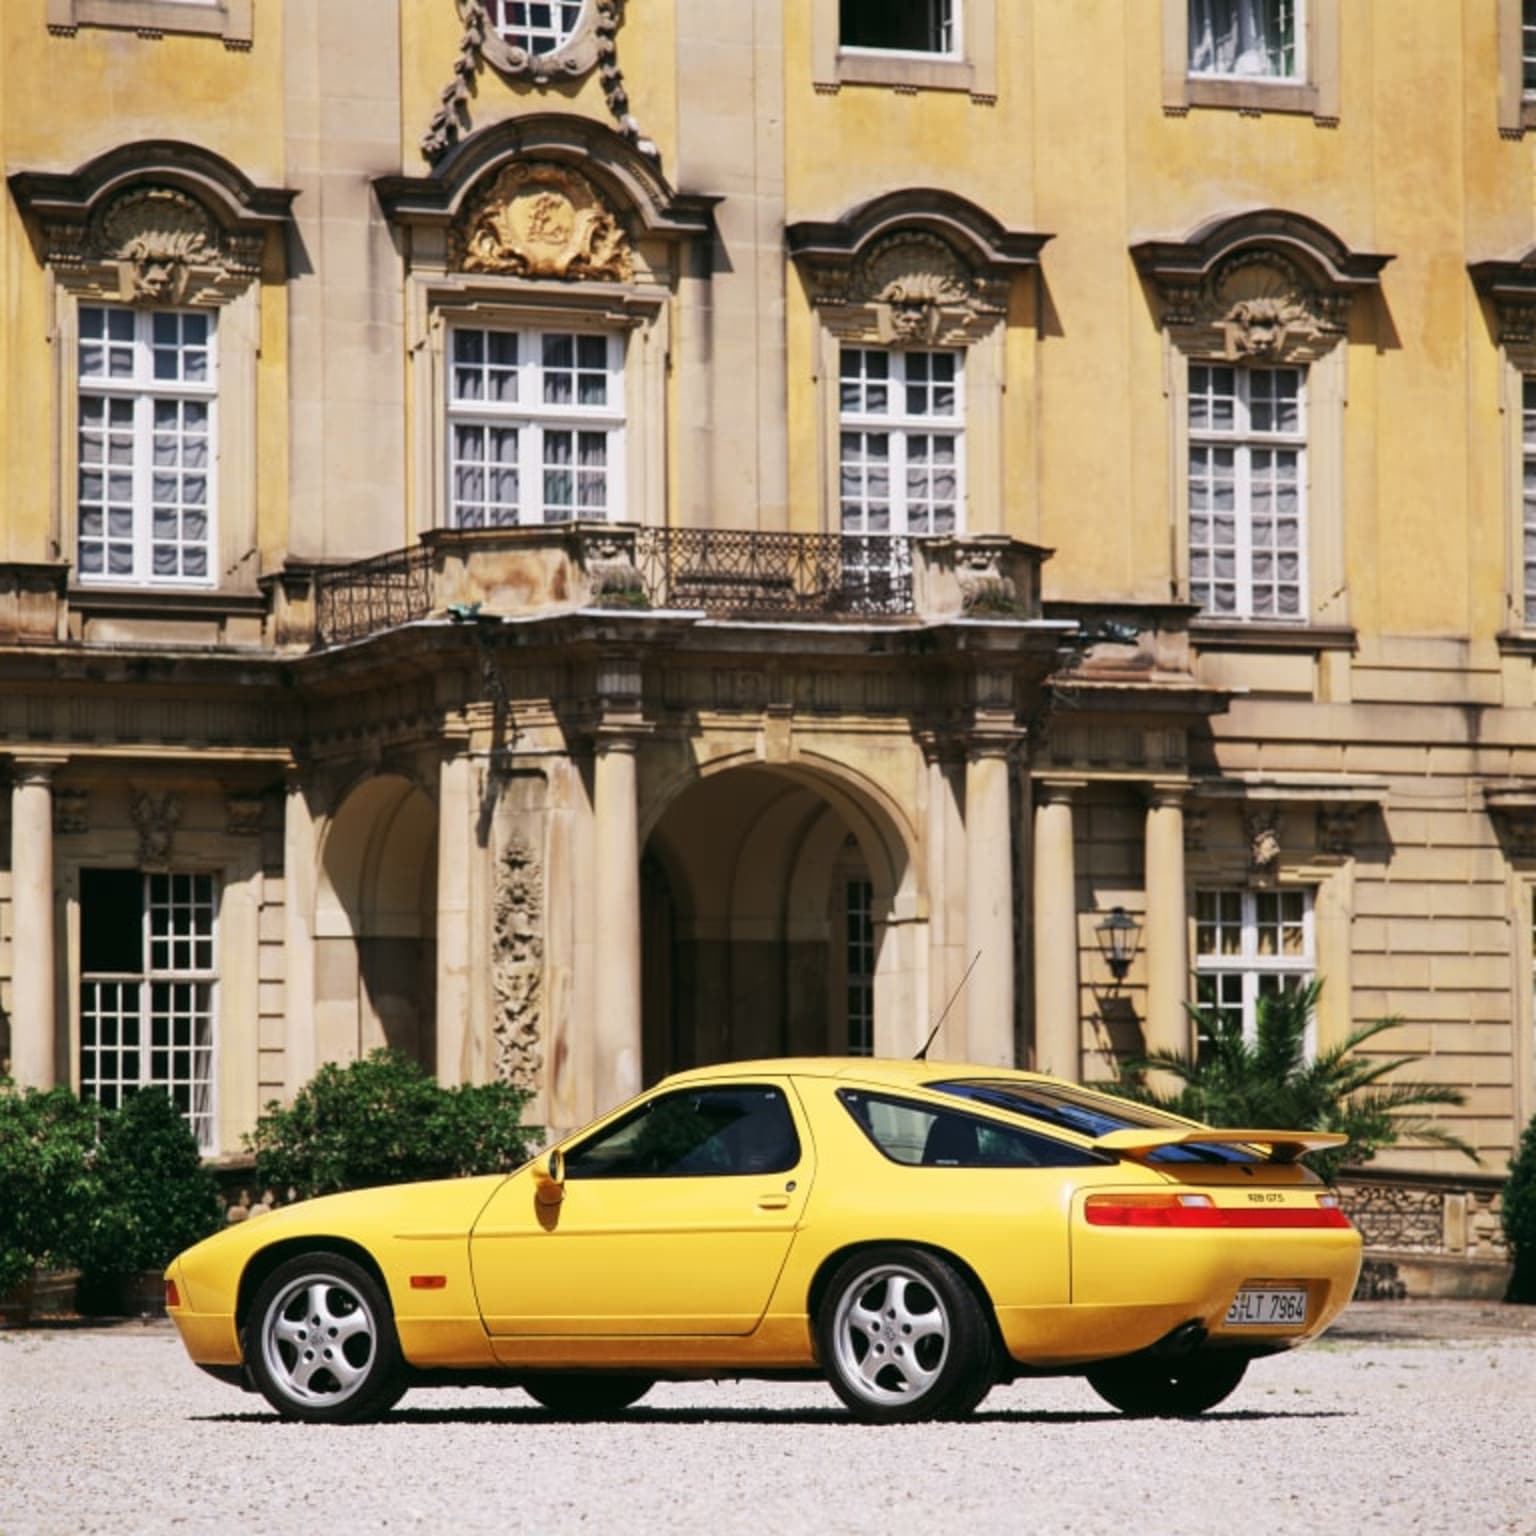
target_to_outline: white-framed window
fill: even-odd
[[[1190,77],[1295,82],[1307,79],[1305,0],[1188,0],[1188,68]]]
[[[511,46],[534,55],[552,53],[568,44],[580,26],[588,0],[489,0],[486,8],[492,30]]]
[[[80,1089],[82,1096],[112,1108],[139,1088],[161,1088],[173,1099],[205,1150],[214,1147],[214,1071],[216,986],[216,887],[213,875],[84,868],[80,873]]]
[[[867,879],[849,878],[844,884],[847,1051],[852,1056],[871,1056],[874,1049],[874,995],[875,949],[873,914],[873,884]]]
[[[1316,964],[1312,890],[1301,886],[1269,890],[1199,889],[1195,896],[1195,971],[1196,1007],[1202,1018],[1198,1045],[1203,1052],[1209,1038],[1206,1020],[1240,1021],[1246,1038],[1256,1037],[1258,1000],[1265,994],[1294,991],[1313,977]]]
[[[77,355],[77,573],[82,583],[123,583],[206,587],[215,581],[214,477],[217,401],[214,315],[204,310],[137,309],[118,305],[80,304]]]
[[[453,528],[481,528],[617,518],[623,515],[624,412],[622,339],[613,333],[530,329],[491,329],[454,326],[449,339],[447,410],[448,513]]]
[[[1521,71],[1522,93],[1527,98],[1536,97],[1536,0],[1522,0],[1521,23]]]
[[[843,345],[840,356],[840,433],[839,478],[840,524],[844,534],[947,534],[961,531],[963,500],[963,441],[962,354],[956,351],[895,350]]]
[[[839,0],[839,45],[841,49],[893,52],[950,58],[958,57],[961,51],[962,29],[960,11],[964,0]]]
[[[1307,614],[1305,370],[1299,367],[1249,367],[1210,363],[1189,364],[1188,425],[1188,516],[1190,596],[1211,617],[1302,621]]]

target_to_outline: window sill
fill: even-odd
[[[1355,628],[1345,625],[1274,624],[1270,623],[1195,619],[1190,626],[1190,641],[1195,650],[1234,650],[1282,652],[1354,651],[1357,639]]]
[[[1304,115],[1317,115],[1320,93],[1315,84],[1298,82],[1268,83],[1256,80],[1191,76],[1185,80],[1185,106],[1223,109],[1255,114],[1270,112]]]
[[[252,0],[159,0],[48,0],[46,18],[48,30],[54,35],[71,36],[82,26],[133,31],[148,37],[158,37],[166,33],[220,37],[229,49],[248,49],[252,42]]]
[[[928,57],[906,53],[848,52],[839,50],[836,61],[836,84],[864,84],[885,86],[905,91],[922,89],[973,92],[976,86],[975,67],[967,60],[940,56]]]

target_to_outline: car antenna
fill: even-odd
[[[914,1056],[913,1060],[926,1061],[927,1053],[950,1010],[958,998],[981,955],[981,950],[978,949],[921,1048]]]

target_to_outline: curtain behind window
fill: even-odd
[[[1189,0],[1189,69],[1191,73],[1257,77],[1289,76],[1294,70],[1294,24],[1295,0]]]

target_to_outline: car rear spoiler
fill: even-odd
[[[1347,1145],[1348,1135],[1318,1131],[1303,1132],[1240,1128],[1174,1127],[1167,1128],[1133,1127],[1108,1133],[1095,1139],[1095,1146],[1109,1152],[1135,1154],[1155,1151],[1164,1147],[1186,1144],[1244,1145],[1269,1149],[1269,1160],[1276,1163],[1292,1163],[1306,1152]]]

